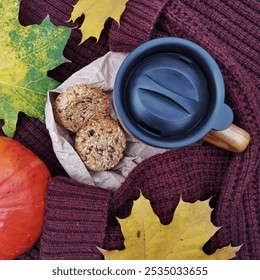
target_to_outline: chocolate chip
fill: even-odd
[[[111,153],[115,152],[115,148],[113,146],[109,145],[108,146],[107,150],[108,148],[108,152],[112,152]]]
[[[95,133],[95,131],[93,130],[89,130],[87,133],[88,136],[90,137],[94,135]]]

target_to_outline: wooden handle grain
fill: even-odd
[[[224,130],[219,131],[213,130],[210,131],[207,135],[203,137],[203,140],[216,146],[233,152],[243,152],[247,147],[249,143],[251,138],[249,134],[244,130],[233,124],[231,126]]]

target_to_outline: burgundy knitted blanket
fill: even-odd
[[[91,38],[79,46],[81,35],[79,29],[74,28],[63,55],[73,62],[64,64],[50,72],[50,76],[61,82],[68,78],[73,73],[109,51],[130,51],[142,43],[150,39],[165,36],[175,36],[192,40],[206,49],[217,61],[223,74],[226,87],[226,101],[233,109],[235,116],[234,123],[248,131],[252,138],[249,146],[245,152],[238,154],[225,151],[207,144],[197,147],[188,147],[176,149],[152,157],[139,164],[126,179],[118,191],[112,192],[101,188],[81,184],[69,178],[57,160],[53,151],[48,133],[44,124],[21,113],[14,138],[18,140],[33,151],[46,163],[52,174],[53,178],[48,188],[46,199],[46,211],[43,232],[37,244],[19,258],[24,259],[103,259],[96,246],[108,249],[123,248],[123,237],[115,217],[126,217],[130,212],[133,200],[137,198],[140,188],[145,196],[150,199],[155,212],[163,223],[170,223],[180,195],[186,201],[192,202],[212,197],[211,204],[214,209],[212,216],[212,222],[221,228],[207,243],[204,248],[205,252],[212,253],[218,248],[230,244],[234,246],[243,245],[237,255],[236,259],[260,259],[260,195],[259,172],[259,67],[259,43],[260,5],[258,0],[199,0],[129,0],[121,21],[120,29],[111,18],[107,21],[98,44]],[[53,24],[73,26],[68,21],[75,0],[21,0],[19,19],[22,25],[40,23],[48,14]],[[82,18],[75,24],[81,24]]]

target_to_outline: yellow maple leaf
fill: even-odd
[[[173,219],[171,223],[167,225],[161,224],[159,218],[154,214],[149,201],[141,195],[139,199],[135,201],[132,210],[131,215],[125,219],[118,219],[125,239],[125,249],[120,251],[116,250],[109,251],[104,249],[98,248],[104,256],[106,260],[203,260],[211,259],[214,260],[225,260],[233,258],[239,250],[241,246],[233,247],[230,245],[217,250],[212,255],[206,255],[202,249],[204,245],[216,232],[219,228],[213,225],[210,220],[212,210],[209,206],[209,200],[203,201],[198,201],[194,203],[186,203],[181,198],[175,211]]]
[[[126,4],[129,0],[98,0],[100,1],[92,0],[79,0],[74,7],[71,16],[70,20],[74,22],[79,17],[84,14],[85,18],[81,26],[82,38],[81,43],[87,39],[92,36],[99,39],[101,31],[104,27],[104,24],[109,17],[113,18],[115,21],[119,22],[121,15],[125,9]]]

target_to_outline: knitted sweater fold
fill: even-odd
[[[96,246],[103,247],[103,242],[105,235],[110,197],[110,192],[102,189],[95,193],[93,187],[77,183],[70,179],[62,177],[55,177],[50,184],[48,190],[46,198],[48,202],[46,208],[45,224],[42,235],[41,242],[40,259],[100,259],[100,254]]]

